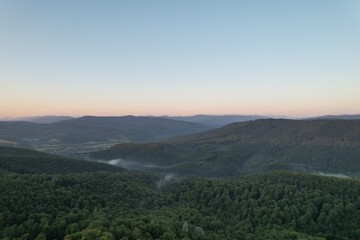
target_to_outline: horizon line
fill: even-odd
[[[134,114],[112,115],[94,115],[90,114],[80,115],[68,115],[64,114],[56,115],[51,114],[47,115],[32,115],[13,117],[5,116],[7,117],[0,117],[2,121],[7,119],[10,121],[13,119],[35,118],[48,117],[70,117],[74,118],[89,117],[124,117],[128,116],[139,117],[183,117],[206,116],[252,116],[257,117],[280,118],[298,119],[305,118],[311,118],[329,116],[345,116],[360,115],[360,113],[350,113],[330,114],[308,115],[300,115],[293,116],[295,115],[271,114],[238,114],[234,113],[224,114],[214,114],[198,113],[200,114],[180,115],[175,115],[169,114],[171,115],[164,114],[158,115],[146,114],[142,115]]]

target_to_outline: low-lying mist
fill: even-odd
[[[132,171],[130,170],[139,171],[153,171],[151,172],[157,171],[158,173],[162,173],[162,175],[159,179],[157,183],[157,188],[162,188],[170,184],[179,180],[180,179],[176,174],[172,173],[166,172],[167,167],[157,165],[153,164],[145,164],[140,162],[118,158],[119,159],[115,159],[108,161],[100,161],[111,165],[112,165],[120,167]]]
[[[158,165],[144,163],[131,160],[127,160],[119,158],[117,159],[115,159],[107,161],[100,161],[111,165],[117,166],[128,170],[150,170],[159,169],[163,169],[166,168]]]

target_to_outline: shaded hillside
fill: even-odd
[[[256,115],[195,115],[193,116],[173,116],[175,117],[166,116],[164,117],[171,119],[184,121],[198,123],[210,126],[217,127],[221,127],[228,124],[238,122],[242,122],[265,118],[267,117]]]
[[[157,186],[159,179],[153,176],[127,173],[83,173],[63,175],[26,175],[10,174],[0,175],[0,224],[0,239],[62,239],[69,240],[92,239],[127,239],[131,240],[146,239],[174,240],[179,239],[209,240],[218,239],[259,240],[277,239],[282,240],[321,240],[330,239],[339,240],[360,239],[360,183],[356,181],[291,173],[272,172],[272,173],[234,179],[189,179],[166,186],[160,190]]]
[[[66,143],[73,143],[91,141],[99,141],[111,138],[122,138],[131,141],[137,141],[141,142],[159,139],[172,136],[181,135],[208,130],[211,128],[200,124],[199,124],[160,118],[124,116],[126,117],[95,117],[88,116],[84,117],[62,121],[50,124],[40,124],[25,122],[0,122],[0,139],[9,140],[21,140],[32,139],[41,142],[46,142],[52,140],[57,140]]]
[[[210,127],[200,124],[168,119],[159,117],[137,117],[133,116],[113,117],[100,117],[87,116],[79,118],[60,122],[53,125],[61,127],[68,126],[81,126],[94,127],[111,130],[121,134],[128,140],[139,142],[151,141],[168,137],[182,135],[204,131],[211,129]]]
[[[88,116],[79,118],[61,121],[49,124],[39,124],[27,122],[0,122],[0,142],[5,144],[9,142],[17,144],[22,147],[38,149],[62,154],[61,150],[70,145],[93,143],[99,143],[99,146],[94,146],[95,150],[103,144],[128,141],[133,142],[145,142],[152,141],[174,136],[209,130],[210,127],[199,124],[160,118],[124,116],[126,117],[92,117]],[[70,153],[76,153],[76,149],[80,149],[75,147],[74,149],[69,149]]]
[[[67,158],[60,156],[52,155],[30,150],[16,148],[10,147],[0,147],[0,173],[7,173],[11,172],[13,173],[30,174],[39,173],[43,174],[64,173],[90,172],[101,171],[121,171],[121,169],[117,167],[107,164]]]
[[[356,145],[360,144],[360,120],[338,120],[334,121],[324,120],[314,120],[310,121],[302,120],[274,119],[262,119],[260,120],[229,124],[225,127],[202,133],[171,139],[166,142],[173,143],[208,143],[212,142],[216,143],[233,142],[252,144],[264,143],[274,145],[332,145],[336,144],[341,145]]]
[[[360,114],[357,114],[353,115],[327,115],[321,116],[310,118],[309,118],[310,120],[319,119],[326,119],[333,120],[337,119],[340,120],[338,119],[349,120],[353,120],[360,119]]]
[[[120,158],[134,161],[157,164],[164,171],[170,171],[182,174],[213,176],[233,176],[250,172],[275,169],[308,171],[341,172],[355,172],[360,171],[360,120],[339,120],[333,121],[321,120],[311,121],[266,119],[228,125],[222,128],[200,133],[176,138],[172,138],[165,141],[147,144],[119,144],[107,150],[94,153],[93,158],[112,159]]]

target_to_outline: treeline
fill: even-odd
[[[30,174],[41,174],[58,173],[56,174],[65,173],[92,172],[101,171],[121,171],[121,169],[111,165],[83,160],[73,159],[66,157],[55,155],[48,154],[36,151],[18,148],[10,147],[4,147],[0,146],[0,173],[6,173],[13,172],[11,173]]]
[[[328,239],[360,239],[360,229],[358,229],[360,222],[360,182],[351,180],[345,180],[292,173],[280,173],[265,174],[254,177],[245,177],[233,180],[216,180],[200,179],[188,181],[171,188],[175,202],[187,204],[190,208],[199,210],[199,219],[192,219],[192,221],[200,221],[200,225],[223,234],[222,237],[227,238],[232,235],[235,228],[239,237],[250,234],[255,234],[266,229],[286,229]]]
[[[128,173],[97,172],[62,175],[30,175],[8,174],[0,176],[0,239],[65,239],[69,240],[84,239],[200,239],[265,239],[327,239],[340,240],[360,238],[360,182],[353,180],[346,180],[302,174],[277,172],[233,179],[187,179],[158,188],[159,178],[151,175]]]
[[[226,143],[196,143],[176,144],[160,143],[138,144],[120,144],[108,150],[97,152],[91,154],[93,158],[102,159],[112,159],[121,158],[141,162],[147,164],[154,164],[165,167],[169,171],[184,175],[214,177],[227,177],[243,175],[245,173],[264,172],[270,170],[285,170],[309,172],[315,172],[320,171],[332,173],[342,173],[355,174],[360,172],[360,145],[352,146],[343,146],[301,145],[289,146],[261,144],[250,144],[234,142]]]
[[[109,160],[119,158],[164,166],[167,170],[181,174],[196,176],[224,177],[237,176],[247,173],[261,172],[271,170],[292,170],[308,172],[315,172],[320,171],[334,173],[358,174],[360,170],[360,120],[316,120],[310,121],[275,119],[266,119],[239,123],[233,123],[221,128],[205,132],[178,137],[153,143],[141,144],[129,143],[116,145],[107,150],[91,153],[92,158]]]

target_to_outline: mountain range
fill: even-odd
[[[238,123],[233,123],[217,129],[148,142],[119,144],[105,151],[94,152],[90,155],[98,161],[102,160],[112,164],[81,160],[12,147],[0,147],[0,233],[0,239],[202,239],[280,239],[303,239],[314,240],[337,239],[360,239],[360,211],[359,197],[360,182],[356,179],[344,179],[299,173],[295,171],[360,174],[360,120],[306,120],[260,119]],[[120,124],[117,118],[97,119],[90,116],[51,124],[40,124],[20,122],[12,123],[27,126],[62,126],[65,135],[87,133],[92,128],[94,134],[101,134],[107,126],[113,131],[139,127],[142,119],[126,118]],[[128,171],[111,165],[116,164],[129,169],[144,170],[157,174],[150,174],[137,171]],[[149,126],[174,120],[153,120],[152,125],[147,121]],[[27,128],[14,128],[20,136]],[[52,131],[48,130],[38,136],[45,138]],[[245,176],[240,175],[263,171],[269,172]],[[71,145],[78,150],[76,142],[82,140],[78,139]],[[278,169],[291,171],[268,171]],[[162,133],[158,128],[153,133]]]
[[[40,123],[47,124],[65,120],[73,119],[73,117],[69,116],[52,116],[49,115],[45,116],[36,116],[32,117],[14,118],[4,118],[0,119],[0,121],[23,121],[36,123]]]
[[[96,150],[104,144],[113,144],[121,142],[146,142],[153,141],[169,137],[199,132],[211,129],[211,127],[200,124],[168,119],[157,117],[136,117],[132,116],[114,117],[102,117],[84,116],[84,117],[69,119],[47,124],[19,121],[4,121],[0,122],[0,144],[10,146],[16,146],[42,150],[61,154],[62,149],[68,148],[71,154],[80,150],[79,144],[92,144]]]
[[[269,117],[257,115],[195,115],[193,116],[172,116],[174,117],[167,116],[163,116],[166,118],[176,120],[198,123],[214,127],[221,127],[228,124],[236,122],[243,122],[252,120],[268,118]]]
[[[305,120],[326,119],[360,119],[360,114],[356,114],[336,115],[327,115],[311,117],[303,118],[296,118],[284,116],[278,116],[256,115],[238,115],[234,114],[230,115],[219,115],[197,114],[199,115],[181,116],[158,116],[160,117],[170,119],[183,121],[203,124],[209,126],[216,127],[220,127],[231,123],[249,121],[259,119],[273,118],[278,119],[282,118],[289,119],[301,119]],[[76,117],[68,116],[58,116],[47,115],[45,116],[23,117],[21,118],[0,118],[0,121],[23,121],[30,122],[47,124],[61,121],[66,120],[73,119]],[[152,117],[159,117],[157,116],[149,116]]]
[[[247,122],[230,124],[224,127],[205,132],[172,138],[156,142],[136,144],[130,143],[119,144],[107,150],[97,152],[90,154],[93,158],[106,160],[117,159],[140,162],[154,167],[149,170],[173,172],[188,175],[221,176],[236,176],[242,174],[276,169],[281,170],[297,170],[309,172],[352,173],[360,171],[360,120],[296,120],[274,119],[263,119]]]
[[[327,115],[315,117],[309,118],[307,118],[311,120],[318,119],[324,119],[333,120],[337,119],[350,120],[360,119],[360,114],[356,114],[358,115]]]
[[[171,119],[191,122],[198,123],[210,126],[217,128],[233,123],[238,122],[243,122],[255,120],[260,119],[266,119],[270,118],[277,119],[291,119],[306,120],[327,119],[331,120],[338,119],[349,120],[360,119],[360,114],[356,115],[328,115],[312,117],[302,118],[298,118],[283,116],[277,116],[255,115],[214,115],[198,114],[200,115],[186,116],[163,116],[163,117]]]

